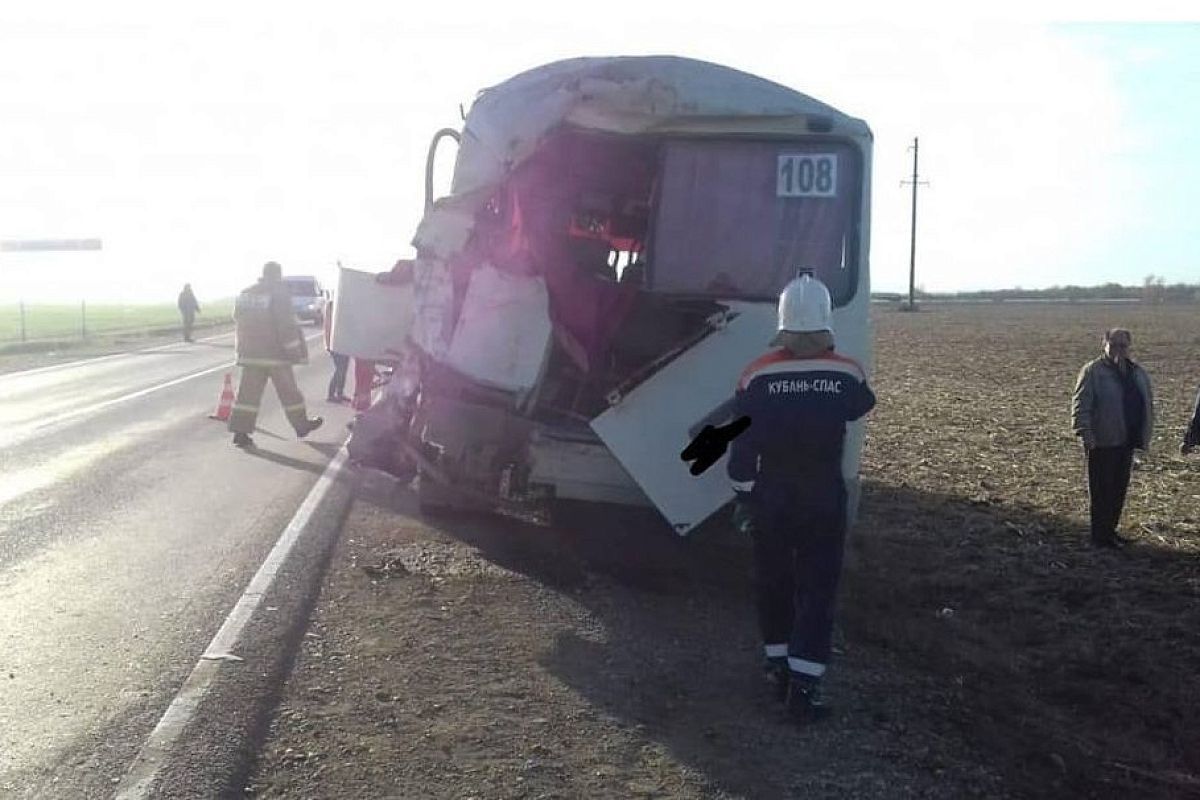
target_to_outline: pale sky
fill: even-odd
[[[1062,22],[1073,16],[974,21],[915,5],[913,19],[821,16],[797,4],[743,2],[707,15],[695,4],[619,1],[593,5],[555,3],[234,3],[54,2],[0,7],[0,239],[100,237],[103,253],[0,254],[0,300],[170,301],[186,280],[203,299],[229,295],[255,278],[263,260],[278,259],[288,273],[332,275],[335,263],[375,270],[406,254],[422,208],[426,149],[436,129],[458,125],[475,92],[538,64],[575,56],[670,54],[709,60],[769,78],[866,120],[875,133],[871,258],[874,289],[903,290],[908,283],[910,192],[899,184],[911,171],[911,138],[919,136],[923,180],[918,212],[917,282],[932,291],[1141,281],[1150,272],[1172,281],[1200,282],[1200,151],[1194,145],[1200,125],[1200,23]]]

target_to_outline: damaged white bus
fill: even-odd
[[[872,134],[864,122],[784,86],[727,67],[676,57],[577,58],[535,68],[480,93],[460,130],[439,131],[430,149],[426,212],[415,234],[413,352],[405,448],[417,465],[421,507],[524,507],[557,499],[655,506],[674,530],[685,535],[733,498],[722,461],[695,477],[679,455],[705,421],[720,423],[742,367],[769,348],[779,291],[801,269],[812,270],[832,291],[839,351],[870,365],[868,237]],[[439,143],[459,143],[448,197],[431,198],[432,166]],[[855,497],[863,430],[854,424],[847,439],[844,472]]]

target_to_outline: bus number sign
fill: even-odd
[[[836,154],[782,154],[778,156],[777,179],[777,197],[836,197],[838,158]]]

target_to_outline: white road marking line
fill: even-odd
[[[70,411],[23,426],[13,428],[5,435],[0,437],[0,446],[10,446],[27,440],[45,432],[49,429],[78,417],[96,412],[108,407],[156,392],[217,371],[231,371],[235,368],[232,362],[229,362],[202,370],[153,386],[141,390]]]
[[[272,585],[279,569],[300,537],[304,534],[313,514],[333,486],[337,475],[343,468],[348,453],[343,447],[326,468],[235,605],[139,752],[117,788],[114,800],[137,800],[148,797],[158,775],[167,762],[174,744],[194,717],[220,669],[240,669],[240,660],[232,652],[256,608]]]
[[[138,353],[155,352],[170,352],[184,343],[174,343],[169,345],[160,345],[129,351],[124,351],[91,358],[86,358],[25,370],[10,372],[0,375],[0,381],[11,378],[22,377],[84,365],[90,365],[103,362]],[[233,331],[197,340],[201,342],[210,342],[233,336]]]
[[[11,429],[9,435],[0,436],[0,447],[13,445],[25,441],[51,428],[77,417],[87,415],[111,406],[144,396],[220,370],[233,371],[236,365],[233,361],[194,372],[184,376],[131,393],[60,414],[54,417],[23,426],[17,426]],[[313,334],[308,341],[324,334]]]

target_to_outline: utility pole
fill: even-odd
[[[918,171],[919,138],[914,136],[914,142],[912,146],[913,158],[913,169],[911,181],[901,181],[901,186],[911,184],[912,190],[911,240],[910,249],[910,274],[909,297],[909,311],[915,311],[915,260],[916,238],[917,204],[918,185],[928,185],[928,181],[920,181]]]

